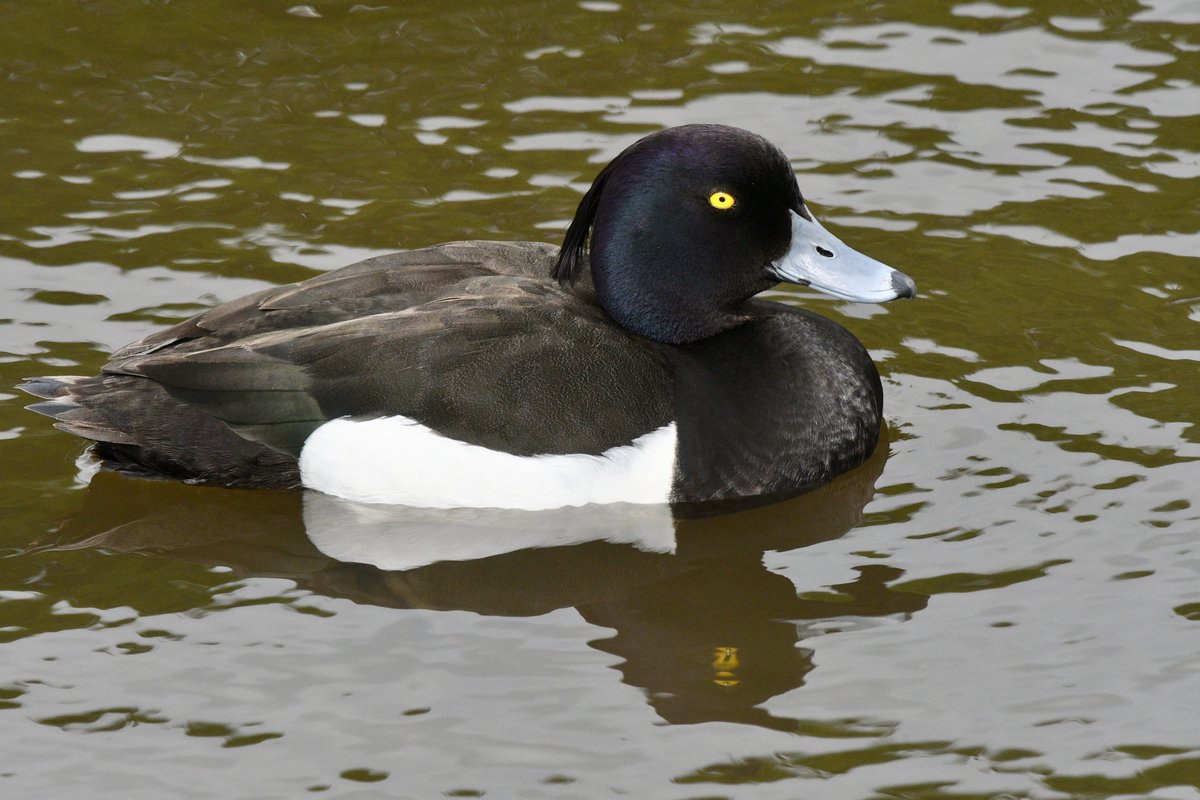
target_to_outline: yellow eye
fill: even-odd
[[[734,196],[726,192],[718,191],[710,195],[709,202],[711,206],[719,210],[726,210],[732,208],[736,202]]]

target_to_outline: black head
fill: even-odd
[[[590,261],[591,275],[601,305],[622,327],[649,338],[670,343],[693,342],[731,328],[745,319],[740,307],[751,297],[779,281],[769,268],[790,249],[793,215],[808,216],[793,172],[784,154],[760,136],[730,126],[690,125],[667,129],[638,140],[602,170],[583,199],[568,230],[554,274],[560,282],[574,282]]]

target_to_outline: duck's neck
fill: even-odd
[[[590,256],[592,281],[600,304],[611,317],[626,329],[647,338],[670,344],[681,344],[697,342],[733,329],[747,320],[746,301],[755,294],[771,287],[775,282],[766,276],[731,282],[728,273],[716,280],[712,269],[693,268],[687,253],[667,252],[659,248],[646,246],[637,229],[604,238],[597,237]]]
[[[601,306],[623,328],[646,338],[669,344],[686,344],[709,338],[729,330],[744,322],[746,317],[734,308],[714,308],[708,304],[693,304],[686,294],[672,295],[657,289],[647,289],[622,285],[619,290],[613,290],[600,279],[595,286]]]

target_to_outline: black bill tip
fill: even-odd
[[[915,297],[917,293],[916,285],[912,278],[902,272],[896,271],[891,275],[891,282],[896,294],[896,298],[906,298],[910,299]]]

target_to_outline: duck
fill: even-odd
[[[459,241],[375,257],[290,285],[272,287],[222,304],[121,348],[95,375],[28,378],[19,388],[41,399],[28,408],[52,418],[56,427],[89,440],[95,462],[117,473],[231,487],[312,490],[351,501],[443,508],[545,509],[612,503],[661,504],[680,509],[771,502],[804,493],[865,462],[878,444],[883,426],[883,394],[878,370],[861,342],[843,326],[806,308],[757,297],[782,282],[815,289],[844,300],[876,303],[916,296],[913,278],[845,245],[816,221],[785,153],[758,134],[722,124],[692,124],[658,130],[631,144],[600,171],[578,205],[560,247],[536,242]]]

